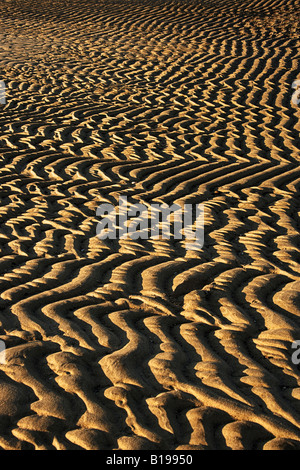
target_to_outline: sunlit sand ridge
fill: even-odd
[[[5,360],[0,363],[0,445],[1,449],[89,449],[237,449],[300,449],[299,365],[292,360],[292,342],[300,340],[299,157],[300,107],[292,99],[299,74],[299,0],[64,0],[0,0],[0,78],[6,85],[6,104],[0,105],[0,192],[1,197],[0,290],[0,339],[6,345]],[[116,205],[121,194],[140,204],[205,204],[205,239],[202,251],[187,250],[183,240],[100,240],[96,235],[96,209],[103,201]]]

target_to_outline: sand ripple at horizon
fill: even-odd
[[[300,106],[292,102],[293,84],[299,78],[299,0],[119,0],[0,0],[0,78],[6,85],[6,105],[0,105],[0,338],[6,345],[5,361],[0,365],[0,448],[7,450],[111,450],[206,450],[300,449],[300,366],[292,361],[293,342],[300,339],[299,146]],[[101,240],[96,237],[96,207],[104,201],[116,205],[121,195],[144,204],[205,204],[205,239],[202,251],[187,250],[183,240]]]

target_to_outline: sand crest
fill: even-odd
[[[5,345],[5,360],[0,363],[0,448],[7,450],[206,449],[215,450],[300,449],[299,365],[293,358],[293,341],[300,341],[299,156],[300,110],[292,83],[299,79],[299,0],[12,0],[0,2],[0,79],[6,83],[6,104],[0,105],[0,238],[0,339]],[[125,194],[133,204],[205,204],[205,240],[202,250],[187,250],[183,239],[101,240],[96,236],[96,209],[102,202],[114,204]]]

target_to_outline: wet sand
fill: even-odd
[[[5,359],[0,366],[0,448],[7,450],[164,450],[213,450],[300,449],[299,366],[293,362],[293,342],[300,339],[299,157],[300,106],[292,102],[293,82],[299,78],[299,1],[260,0],[89,0],[0,0],[0,79],[6,83],[6,105],[0,106],[0,238],[0,338],[6,346]],[[96,210],[100,203],[117,204],[121,195],[138,204],[205,204],[205,238],[202,250],[187,250],[183,239],[101,240],[96,236]]]

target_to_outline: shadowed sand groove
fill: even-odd
[[[292,362],[292,342],[300,339],[299,161],[299,106],[292,103],[292,83],[299,78],[299,1],[284,0],[0,0],[0,79],[6,83],[6,105],[0,105],[0,339],[6,343],[6,362],[0,365],[0,448],[8,450],[135,449],[247,450],[264,449],[300,449],[299,367]],[[103,202],[117,204],[120,194],[140,203],[205,203],[205,241],[202,251],[187,251],[182,240],[99,240],[96,236],[96,207]]]

